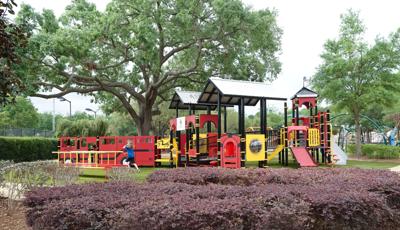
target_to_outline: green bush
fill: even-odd
[[[379,144],[363,144],[362,147],[362,154],[361,156],[373,159],[396,159],[400,158],[400,147],[396,146],[392,146]],[[351,144],[352,145],[347,145],[347,151],[350,156],[355,156],[355,145]]]
[[[57,139],[44,138],[28,137],[0,137],[0,160],[13,160],[14,162],[33,161],[41,160],[54,159],[56,155],[51,152],[57,150]]]

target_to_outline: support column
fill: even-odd
[[[239,132],[240,133],[241,141],[241,160],[244,159],[245,159],[245,142],[242,142],[242,141],[245,137],[245,110],[244,99],[242,96],[240,99],[240,106],[241,114],[239,121],[241,125],[240,126],[241,128]],[[245,162],[243,161],[241,161],[241,166],[243,167],[245,166]]]
[[[176,118],[180,117],[179,116],[179,110],[177,105],[176,110]]]
[[[227,131],[227,109],[225,105],[224,107],[224,132],[226,135]]]
[[[264,136],[264,137],[268,136],[266,134],[266,101],[265,99],[261,99],[260,102],[260,131]],[[267,155],[267,145],[266,138],[264,143],[265,147],[264,158],[266,160],[259,162],[259,167],[263,167],[266,163]]]
[[[289,134],[287,133],[288,127],[287,110],[287,104],[285,101],[284,105],[284,109],[285,123],[284,121],[285,129],[285,137],[284,135],[285,140],[284,142],[285,146],[284,151],[284,155],[282,161],[283,164],[287,166],[288,164],[288,140]]]
[[[219,91],[218,93],[217,108],[218,112],[218,116],[217,133],[217,139],[218,157],[218,164],[221,165],[221,161],[220,163],[221,157],[221,150],[220,152],[221,146],[221,141],[220,143],[221,135],[221,96]]]
[[[211,133],[211,123],[209,122],[207,122],[207,133]],[[211,113],[211,107],[209,106],[207,106],[207,115],[210,115]]]
[[[196,163],[199,164],[200,162],[200,137],[199,133],[200,131],[199,129],[200,125],[200,121],[199,116],[196,116],[195,133],[196,131]]]

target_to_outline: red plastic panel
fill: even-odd
[[[77,138],[75,137],[60,137],[60,151],[73,151],[77,150],[76,147],[77,142]]]
[[[115,151],[117,149],[116,144],[116,137],[112,136],[103,136],[99,138],[99,151]]]
[[[196,115],[189,115],[185,117],[185,129],[189,129],[190,128],[190,124],[192,124],[195,128],[196,122]]]
[[[230,137],[229,136],[225,136],[221,137],[221,146],[222,144],[221,151],[221,167],[226,168],[240,168],[241,166],[240,144],[240,137],[236,135],[234,135]]]
[[[209,157],[215,157],[215,159],[218,155],[218,154],[217,133],[208,133],[207,135],[208,149],[208,153]]]
[[[169,122],[170,128],[170,130],[176,131],[177,121],[175,117],[173,120],[172,118]]]
[[[155,150],[156,152],[155,145],[155,136],[136,136],[133,141],[134,141],[135,159],[137,165],[140,166],[155,166]]]
[[[292,147],[290,148],[295,158],[301,167],[316,167],[317,165],[313,160],[309,153],[305,147]]]
[[[200,117],[200,128],[203,128],[206,123],[209,122],[213,123],[216,128],[218,127],[218,116],[216,115],[201,114]]]
[[[93,150],[97,150],[98,145],[96,137],[81,137],[80,140],[80,146],[79,150],[84,151]]]
[[[186,145],[186,134],[181,134],[180,137],[180,151],[182,156],[185,156],[186,152],[185,153]]]

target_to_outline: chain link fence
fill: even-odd
[[[55,133],[54,131],[46,130],[33,129],[25,128],[0,128],[0,136],[28,136],[47,137],[54,137]]]

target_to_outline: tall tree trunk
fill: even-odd
[[[152,105],[150,105],[146,103],[147,104],[140,105],[139,117],[136,123],[138,130],[138,135],[142,135],[147,136],[145,135],[150,135],[152,127]]]
[[[139,110],[138,119],[136,122],[136,124],[138,128],[138,135],[142,135],[147,136],[145,135],[150,135],[153,127],[152,126],[153,117],[152,110],[157,97],[157,90],[153,88],[149,89],[145,98],[145,102],[139,104]]]
[[[361,151],[361,132],[360,117],[360,113],[358,112],[357,111],[354,115],[355,123],[356,135],[355,139],[356,138],[356,156],[358,158],[360,158],[362,152]]]

